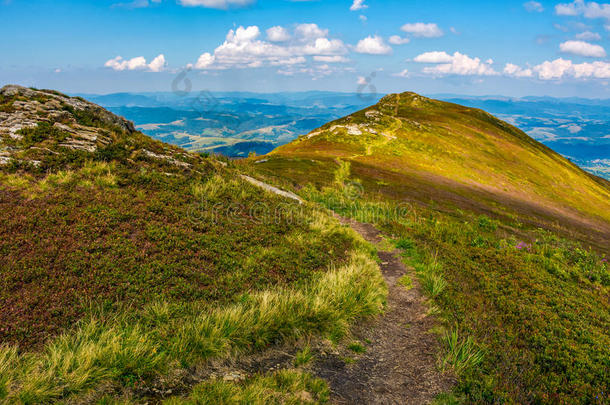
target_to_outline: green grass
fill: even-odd
[[[385,285],[375,262],[368,255],[356,254],[346,266],[328,271],[303,289],[280,289],[251,294],[233,305],[226,306],[176,305],[161,303],[148,307],[136,316],[128,312],[107,318],[95,318],[81,322],[78,328],[53,340],[40,352],[17,355],[14,348],[4,347],[0,356],[0,370],[4,370],[1,391],[5,400],[31,404],[50,402],[71,397],[109,382],[119,387],[131,384],[136,381],[147,381],[178,366],[188,368],[210,358],[265,349],[273,344],[319,334],[346,335],[351,322],[379,313],[385,300]]]
[[[214,405],[265,405],[269,404],[286,405],[309,404],[322,404],[328,402],[330,392],[328,387],[323,380],[312,377],[308,374],[293,370],[284,370],[265,375],[257,375],[240,384],[216,380],[207,381],[196,386],[191,394],[185,398],[174,398],[163,401],[164,405],[187,405],[194,404],[201,405],[205,404]]]
[[[352,342],[346,347],[354,353],[361,354],[366,352],[366,347],[364,346],[359,342]]]
[[[313,359],[313,354],[310,347],[306,346],[296,354],[293,363],[295,367],[299,367],[304,366],[310,363]]]
[[[461,375],[466,371],[478,366],[483,361],[484,357],[483,351],[479,349],[470,336],[460,339],[457,329],[445,332],[441,340],[445,347],[445,352],[442,363],[444,367],[451,367],[457,375]]]
[[[443,350],[440,356],[441,364],[457,373],[458,381],[454,394],[447,394],[447,403],[500,403],[607,403],[610,362],[607,355],[610,340],[606,325],[610,324],[610,312],[607,305],[610,269],[603,253],[589,248],[577,241],[566,239],[565,234],[541,229],[527,224],[515,225],[514,219],[486,216],[465,209],[435,210],[432,201],[427,207],[412,205],[406,210],[396,210],[401,207],[370,190],[367,178],[358,178],[364,186],[362,197],[348,200],[336,184],[318,188],[305,184],[300,185],[300,195],[343,215],[373,223],[394,240],[397,247],[403,250],[406,263],[415,268],[417,277],[425,293],[431,298],[430,313],[437,317],[450,332],[440,335]]]
[[[405,273],[398,281],[398,283],[403,286],[406,290],[411,290],[414,286],[413,287],[413,282],[410,276],[406,274]]]

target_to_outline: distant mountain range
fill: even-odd
[[[313,91],[290,93],[210,92],[194,92],[120,93],[104,95],[78,94],[83,97],[133,121],[141,131],[156,138],[194,151],[218,153],[232,157],[243,157],[252,152],[264,154],[330,121],[352,113],[377,102],[383,94],[336,93],[332,92]],[[534,138],[593,173],[610,179],[610,99],[533,97],[515,98],[500,96],[465,96],[441,93],[433,98],[485,110],[518,127]]]

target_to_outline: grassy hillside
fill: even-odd
[[[110,399],[130,388],[133,401],[149,392],[140,387],[167,387],[188,377],[187,371],[211,358],[260,350],[275,343],[316,334],[342,336],[351,322],[380,311],[386,290],[368,244],[313,205],[303,205],[263,191],[242,180],[231,164],[191,153],[151,139],[134,130],[132,124],[82,99],[67,97],[59,93],[8,86],[0,90],[0,238],[0,403],[41,403],[60,401],[93,401],[102,393],[111,393]],[[255,384],[272,385],[288,374],[259,378]],[[296,376],[322,390],[320,382]]]
[[[272,152],[261,168],[268,167],[272,171],[286,170],[294,173],[299,182],[299,173],[319,172],[320,177],[331,178],[336,166],[335,158],[349,161],[353,172],[370,191],[398,201],[412,201],[429,205],[431,200],[441,209],[465,208],[518,220],[575,234],[600,248],[610,246],[610,183],[587,173],[516,128],[480,110],[425,98],[412,93],[387,95],[378,104],[328,124]]]
[[[609,183],[586,173],[516,129],[483,112],[406,93],[386,96],[379,104],[325,126],[261,158],[244,163],[244,167],[269,181],[294,189],[306,200],[314,201],[340,214],[376,224],[403,253],[433,304],[432,309],[443,321],[443,328],[436,331],[445,348],[439,364],[453,369],[460,378],[453,395],[443,399],[449,403],[519,403],[584,404],[609,402],[610,362],[607,349],[610,345],[610,269],[606,255],[610,252]]]

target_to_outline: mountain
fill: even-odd
[[[450,364],[457,378],[453,392],[438,399],[438,403],[495,404],[499,403],[580,404],[608,402],[609,361],[610,287],[610,183],[585,171],[515,127],[481,110],[428,98],[410,92],[384,96],[377,104],[329,123],[265,155],[240,162],[254,176],[298,193],[305,200],[317,202],[335,213],[375,226],[390,248],[400,249],[403,260],[412,270],[412,279],[397,283],[411,289],[415,279],[425,293],[429,310],[442,324],[430,332],[438,334],[443,347],[438,362],[443,368]],[[417,326],[417,321],[406,324],[407,331]]]
[[[313,170],[320,172],[319,179],[330,179],[338,158],[351,164],[352,172],[364,182],[367,188],[387,198],[429,205],[431,200],[445,208],[458,207],[509,217],[516,216],[523,221],[553,229],[568,227],[590,243],[606,250],[610,243],[610,183],[585,171],[515,127],[481,110],[426,98],[412,92],[385,96],[378,104],[331,122],[275,150],[261,167],[286,168],[298,180]]]
[[[386,291],[370,245],[318,208],[267,192],[243,179],[232,163],[188,152],[152,139],[135,130],[134,124],[87,101],[53,91],[7,86],[0,89],[0,342],[0,403],[36,404],[61,402],[102,403],[159,401],[173,392],[182,393],[202,379],[195,370],[210,360],[259,351],[276,344],[316,335],[344,336],[351,322],[380,312]],[[295,378],[287,393],[276,387],[266,387],[266,393],[288,399],[306,392],[309,404],[324,396],[327,384],[292,368],[275,372],[260,369],[267,381]]]

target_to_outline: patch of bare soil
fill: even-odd
[[[438,394],[449,391],[454,383],[453,375],[439,371],[437,365],[438,353],[440,349],[437,337],[429,331],[436,325],[433,317],[427,315],[427,309],[424,303],[425,298],[416,281],[413,277],[413,288],[408,290],[397,281],[404,275],[410,273],[400,260],[398,251],[392,252],[380,252],[381,269],[389,289],[388,304],[385,313],[371,322],[360,325],[353,331],[354,337],[366,343],[366,353],[355,356],[356,361],[350,364],[337,356],[328,356],[320,358],[314,367],[316,374],[329,382],[332,392],[332,402],[339,404],[423,404],[430,403]],[[368,242],[378,243],[382,240],[375,226],[341,218],[342,222],[349,225],[364,237]]]

